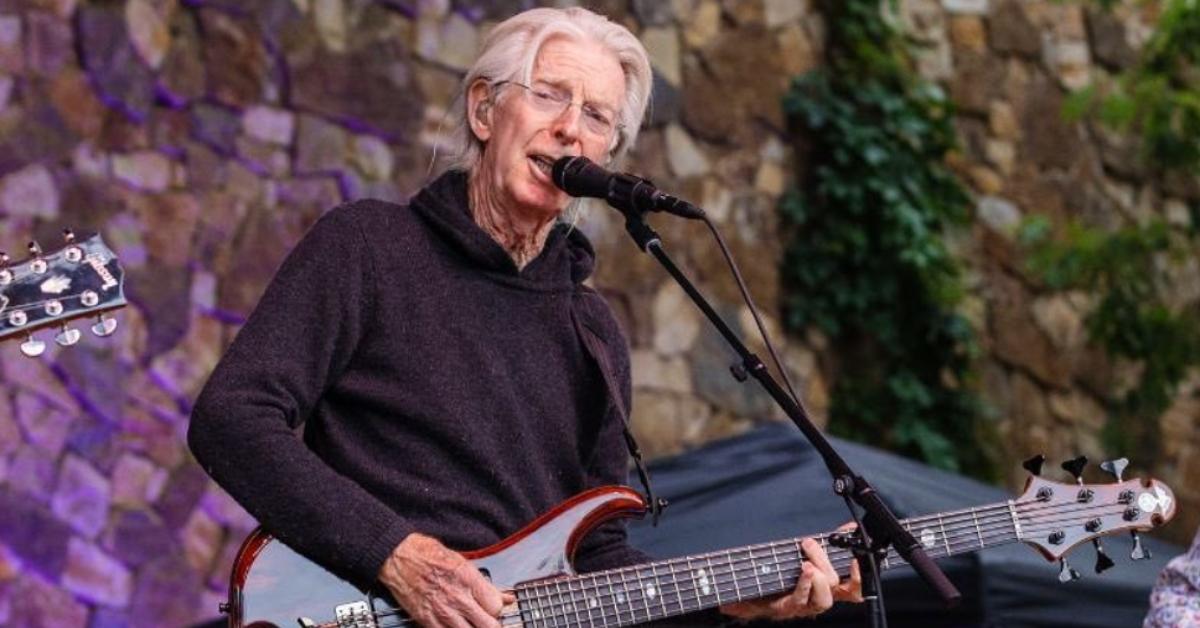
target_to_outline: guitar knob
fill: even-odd
[[[1066,562],[1065,558],[1060,559],[1060,572],[1058,576],[1058,580],[1063,583],[1073,581],[1078,579],[1081,577],[1078,571],[1074,569]]]
[[[1119,458],[1113,460],[1105,461],[1100,464],[1101,469],[1113,475],[1119,483],[1123,482],[1123,472],[1129,464],[1128,458]]]
[[[1079,456],[1079,457],[1063,462],[1061,468],[1068,472],[1082,485],[1082,476],[1083,470],[1086,466],[1088,459],[1084,456]]]
[[[117,327],[117,320],[108,317],[102,313],[98,318],[96,323],[91,326],[92,333],[98,337],[106,337],[113,334]]]
[[[1130,556],[1132,560],[1146,560],[1151,558],[1152,556],[1151,552],[1143,546],[1139,533],[1135,530],[1130,532],[1134,544]]]
[[[71,328],[64,324],[59,332],[54,339],[57,344],[64,347],[71,346],[77,343],[81,337],[81,333],[79,330]]]
[[[1099,539],[1093,539],[1093,544],[1097,554],[1097,558],[1095,566],[1095,573],[1099,574],[1114,566],[1115,564],[1113,560],[1107,556]]]
[[[27,334],[26,341],[21,344],[20,347],[21,352],[26,356],[32,358],[40,356],[46,350],[46,343],[35,338],[34,338],[32,334]]]
[[[1046,459],[1044,455],[1038,454],[1026,460],[1022,464],[1023,467],[1034,476],[1040,476],[1044,463]]]

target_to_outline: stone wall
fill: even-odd
[[[1013,232],[1025,215],[1041,214],[1060,227],[1070,219],[1109,228],[1163,218],[1180,231],[1192,227],[1187,206],[1200,200],[1198,181],[1147,171],[1139,158],[1139,144],[1097,125],[1065,122],[1061,111],[1068,92],[1108,81],[1134,63],[1156,20],[1158,3],[1126,3],[1109,15],[1080,3],[1003,0],[912,0],[903,3],[903,17],[911,32],[928,45],[918,60],[923,75],[944,85],[957,106],[961,153],[951,156],[951,164],[975,192],[976,221],[968,231],[951,237],[956,251],[968,262],[970,295],[962,307],[982,339],[981,390],[995,418],[1007,457],[1010,488],[1019,489],[1025,474],[1015,462],[1039,452],[1056,462],[1052,473],[1064,478],[1056,463],[1082,453],[1097,463],[1105,457],[1099,438],[1106,418],[1105,406],[1129,389],[1138,373],[1137,364],[1115,363],[1089,344],[1083,322],[1095,299],[1085,293],[1049,291],[1024,270]],[[1133,459],[1130,473],[1157,475],[1174,487],[1181,501],[1177,521],[1165,531],[1167,537],[1185,543],[1200,522],[1200,467],[1191,461],[1199,451],[1200,379],[1194,372],[1161,422],[1164,447],[1155,460]],[[1194,260],[1176,270],[1175,298],[1194,307],[1200,297],[1200,271]],[[1087,479],[1100,482],[1112,479],[1092,468]]]
[[[117,335],[27,360],[9,344],[0,355],[0,624],[39,626],[180,625],[214,615],[237,545],[255,523],[191,462],[183,440],[191,401],[290,247],[323,211],[343,200],[366,195],[401,200],[429,179],[431,154],[452,125],[445,113],[481,35],[492,24],[533,2],[450,0],[260,0],[234,3],[217,0],[0,0],[0,249],[21,250],[30,235],[53,249],[60,227],[102,232],[124,263],[130,300]],[[953,239],[972,269],[969,312],[988,348],[982,381],[1014,461],[1031,452],[1097,454],[1103,403],[1121,374],[1085,347],[1081,323],[1087,296],[1047,294],[1020,272],[1010,228],[1029,211],[1115,223],[1162,211],[1182,225],[1193,188],[1175,187],[1129,169],[1128,146],[1091,128],[1063,123],[1057,112],[1065,90],[1127,64],[1155,16],[1127,11],[1120,20],[1104,19],[1059,2],[903,1],[903,17],[930,46],[920,60],[923,73],[945,84],[959,105],[964,150],[952,160],[978,193],[978,223]],[[808,0],[610,0],[588,3],[639,33],[656,69],[655,105],[628,167],[703,205],[718,219],[817,419],[828,404],[820,335],[786,339],[778,329],[776,201],[796,175],[779,103],[789,78],[819,65],[824,28]],[[777,417],[763,394],[727,374],[732,357],[650,258],[637,254],[609,210],[592,206],[582,227],[597,245],[600,260],[595,285],[609,297],[633,342],[636,429],[649,455],[666,455]],[[676,221],[656,220],[671,251],[742,331],[753,326],[704,228]],[[1171,446],[1157,468],[1178,486],[1200,475],[1191,458],[1198,407],[1183,399],[1164,420]],[[1180,492],[1195,513],[1200,495]]]

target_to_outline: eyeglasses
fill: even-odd
[[[499,81],[492,84],[496,87],[511,85],[524,88],[528,101],[535,111],[553,118],[560,116],[570,107],[575,104],[571,92],[544,85],[529,86],[515,81]],[[617,113],[606,107],[592,103],[584,102],[579,104],[582,115],[583,129],[590,135],[606,144],[612,141],[616,132],[624,127],[616,122]]]

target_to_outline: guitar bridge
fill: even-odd
[[[373,612],[369,604],[365,600],[341,605],[335,607],[335,618],[337,628],[378,628]]]

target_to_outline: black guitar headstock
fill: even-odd
[[[123,273],[116,256],[97,234],[79,242],[70,230],[64,230],[65,246],[47,255],[35,241],[28,245],[30,257],[15,263],[7,254],[0,252],[0,339],[23,338],[21,350],[26,356],[37,357],[45,351],[47,343],[34,337],[34,332],[46,328],[58,329],[53,339],[61,346],[72,346],[80,340],[81,333],[67,324],[73,320],[88,317],[97,317],[90,330],[99,337],[109,336],[115,331],[117,323],[107,313],[125,306],[126,300],[123,291]]]

